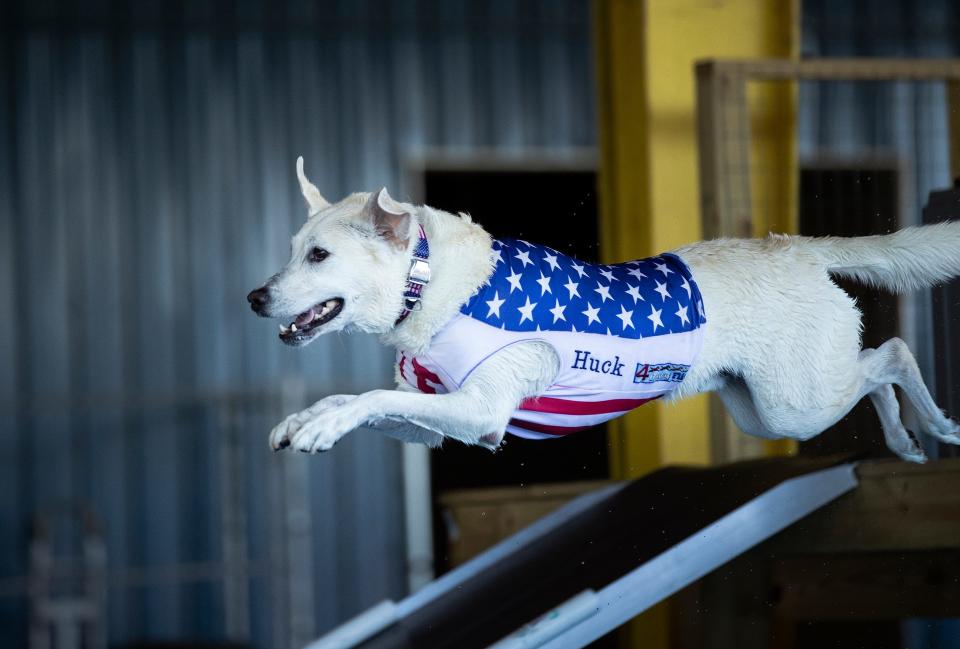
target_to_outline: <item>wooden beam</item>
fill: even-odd
[[[796,158],[793,137],[795,90],[792,86],[777,88],[755,88],[753,106],[757,114],[751,120],[751,103],[748,99],[747,77],[738,66],[709,59],[696,64],[697,137],[702,238],[749,238],[772,231],[796,232]],[[795,451],[796,444],[775,443],[742,434],[715,393],[709,396],[710,449],[712,462],[722,463],[767,455],[788,454]],[[759,137],[752,136],[754,120],[761,125]]]
[[[815,556],[794,557],[774,562],[771,572],[776,616],[796,620],[863,619],[899,619],[907,617],[960,617],[960,582],[956,577],[960,572],[960,550],[927,552],[855,554],[825,557]]]
[[[750,195],[750,119],[746,95],[746,80],[742,76],[728,73],[714,61],[696,63],[697,136],[702,239],[733,237],[752,237],[752,207]],[[763,455],[763,440],[746,436],[738,429],[717,394],[708,395],[711,461],[718,464]]]
[[[960,458],[949,458],[918,466],[893,460],[863,463],[858,468],[860,487],[783,532],[766,544],[763,551],[776,556],[804,554],[960,549]]]
[[[868,58],[831,58],[798,60],[778,59],[716,59],[708,62],[719,67],[727,74],[737,74],[756,80],[849,80],[853,81],[904,80],[939,80],[960,79],[960,59],[890,59]]]
[[[754,236],[751,203],[750,163],[751,129],[745,77],[713,62],[696,64],[698,137],[701,201],[702,238],[734,237],[747,238]]]
[[[445,548],[451,566],[457,566],[461,564],[579,496],[609,486],[609,481],[579,481],[564,483],[547,483],[516,487],[453,490],[442,493],[438,499],[443,512],[443,518],[457,533],[448,539],[449,545]]]

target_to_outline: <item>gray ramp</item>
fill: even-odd
[[[552,641],[535,645],[548,649],[565,649],[584,646],[609,632],[739,555],[855,487],[857,483],[853,465],[848,464],[790,479],[765,492],[610,584],[597,595],[595,614],[556,635]]]
[[[390,648],[420,647],[465,649],[485,647],[500,641],[503,646],[565,648],[583,646],[613,630],[631,618],[856,486],[853,466],[834,459],[779,458],[708,468],[666,468],[623,486],[579,499],[401,602],[385,604],[358,621],[315,642],[310,649],[339,647]]]

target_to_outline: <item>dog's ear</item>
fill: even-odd
[[[316,186],[311,183],[304,174],[304,161],[302,156],[299,156],[296,163],[297,174],[303,196],[306,201],[308,208],[308,217],[312,217],[320,211],[330,205],[322,196]]]
[[[371,221],[375,231],[382,238],[399,250],[405,250],[409,242],[411,218],[404,208],[391,198],[385,187],[371,194],[365,209],[366,214]]]

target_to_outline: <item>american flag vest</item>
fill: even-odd
[[[701,349],[705,318],[701,295],[688,267],[679,257],[671,253],[614,265],[587,264],[542,245],[516,240],[494,240],[491,252],[496,265],[490,277],[433,338],[427,352],[414,356],[400,349],[397,356],[400,374],[407,383],[424,393],[443,393],[457,390],[476,368],[495,353],[516,342],[540,340],[551,344],[560,358],[560,372],[545,392],[522,401],[505,430],[513,435],[536,439],[559,437],[610,420],[649,401],[667,395],[679,386]]]

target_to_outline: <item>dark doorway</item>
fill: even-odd
[[[597,259],[598,229],[595,173],[591,171],[527,171],[427,170],[424,179],[424,201],[430,206],[452,212],[467,212],[496,238],[521,238],[544,244],[587,261]],[[600,479],[608,478],[608,445],[605,427],[600,426],[556,440],[529,440],[508,436],[502,450],[494,454],[477,447],[468,447],[451,441],[433,452],[431,458],[433,495],[452,489]],[[438,573],[447,568],[444,552],[446,545],[442,530],[438,529],[435,547]]]
[[[815,236],[831,235],[852,237],[893,232],[899,227],[899,177],[896,168],[824,167],[801,168],[800,179],[799,225],[801,234]],[[869,399],[863,399],[844,419],[821,435],[801,445],[801,454],[821,454],[859,450],[870,456],[893,456],[884,443],[878,418]],[[863,314],[863,348],[875,348],[899,332],[897,297],[848,280],[836,280],[838,285],[854,298]]]

